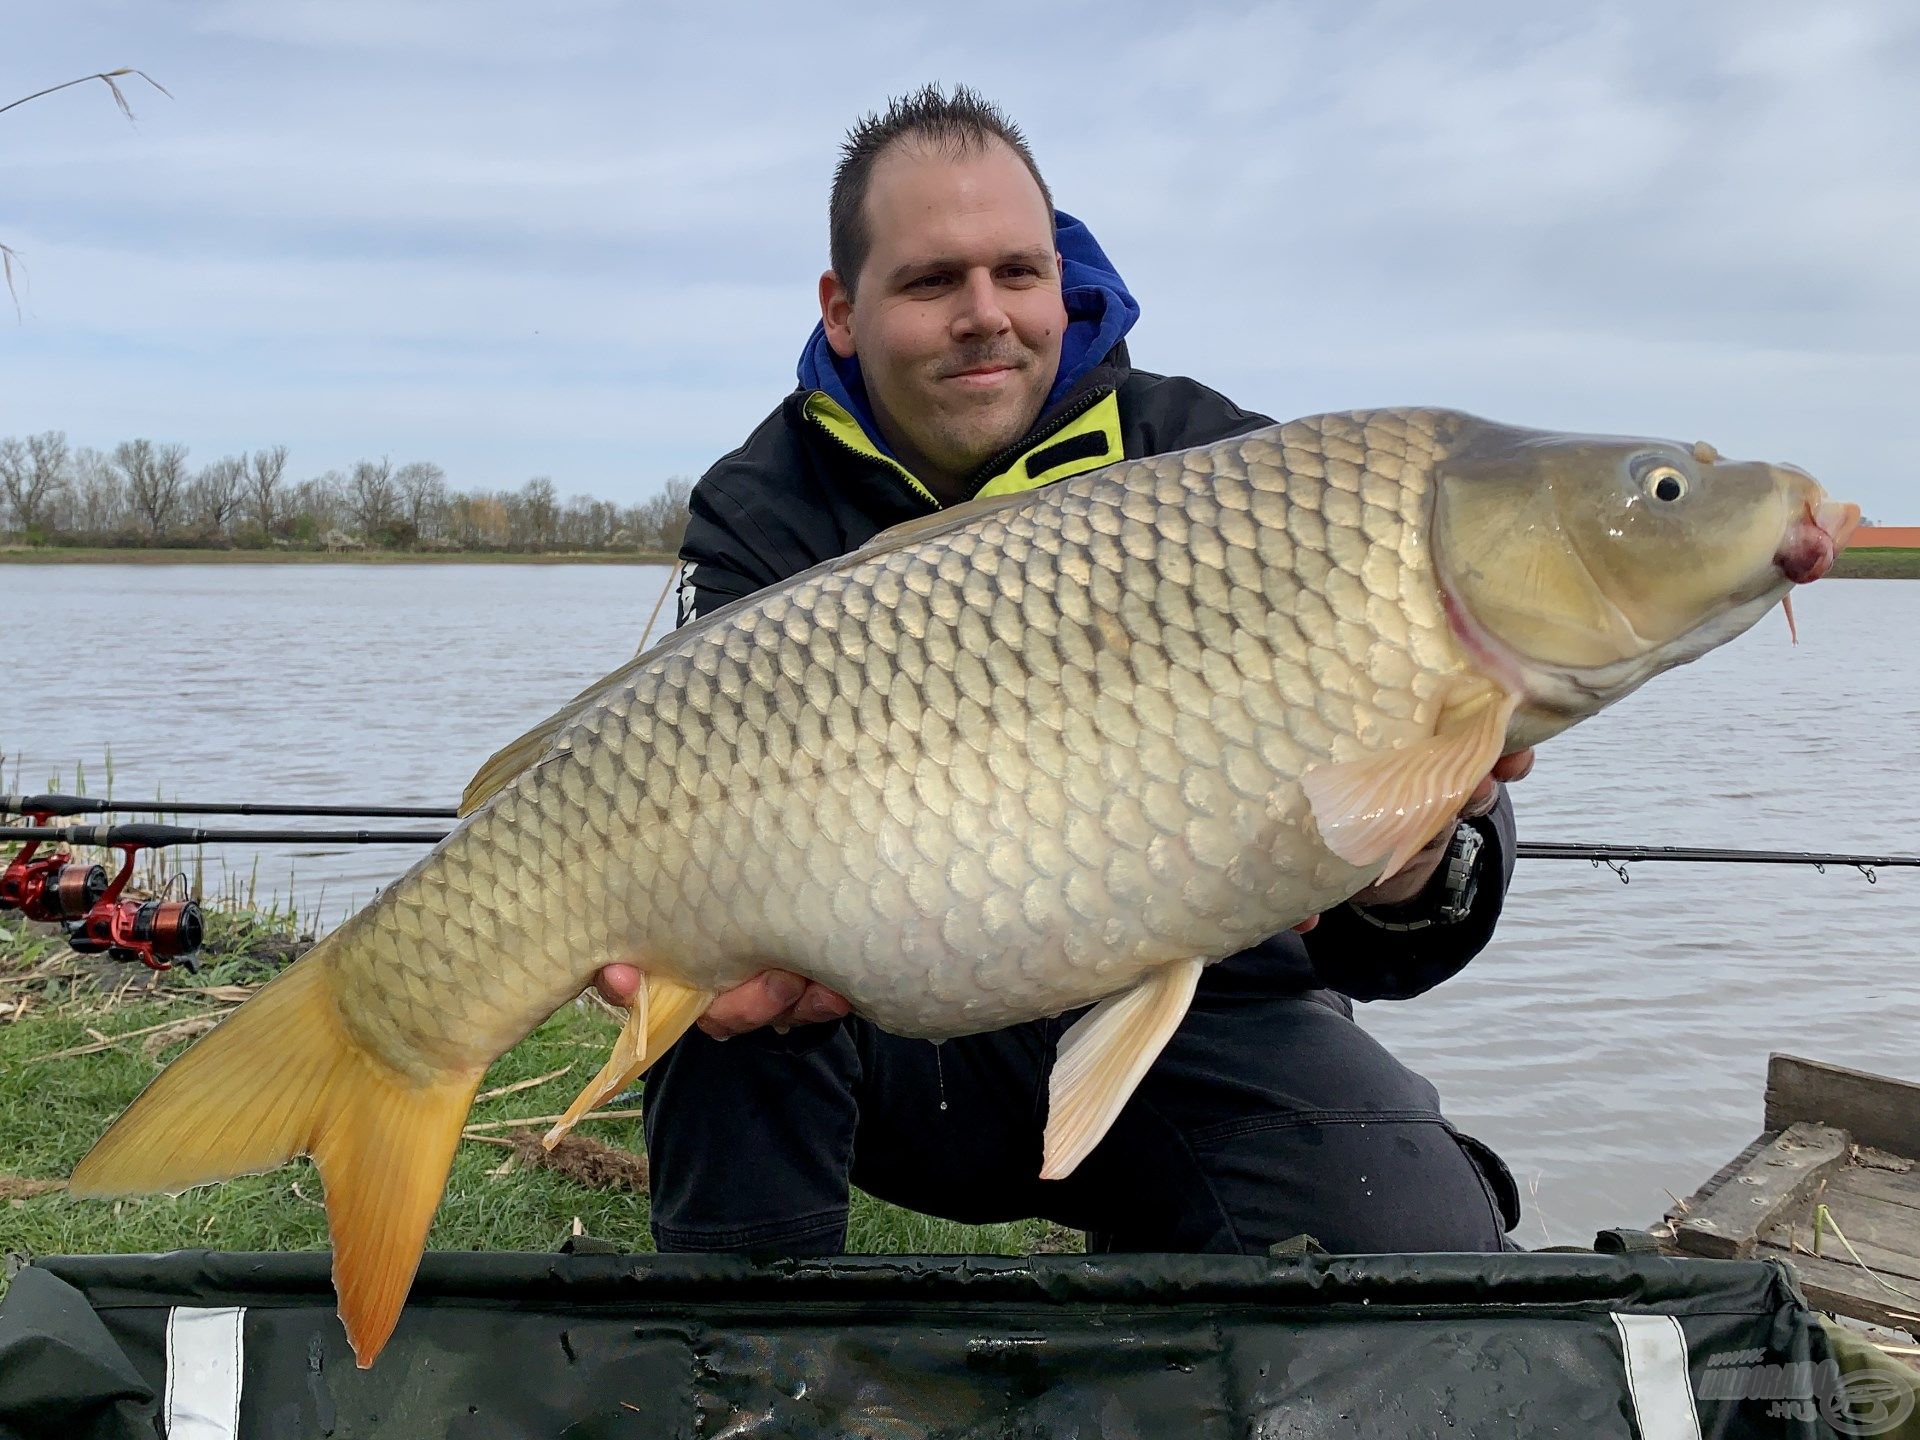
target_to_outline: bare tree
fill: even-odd
[[[687,477],[671,477],[661,493],[629,509],[627,523],[635,543],[643,547],[665,551],[677,551],[689,519],[688,504],[692,483]]]
[[[337,527],[345,512],[344,481],[338,472],[330,471],[296,485],[286,509],[286,516],[299,538],[310,541],[318,538]]]
[[[196,527],[212,538],[227,538],[232,521],[238,512],[249,463],[244,455],[222,457],[202,468],[188,487],[186,495],[186,508]]]
[[[398,492],[394,483],[392,463],[384,456],[380,461],[356,461],[347,478],[344,494],[345,502],[357,529],[364,538],[373,539],[379,530],[391,524],[398,511]]]
[[[403,513],[416,539],[425,538],[446,502],[445,472],[440,466],[431,462],[410,462],[395,471],[393,478],[401,502]]]
[[[569,550],[591,550],[607,548],[618,525],[618,509],[613,503],[577,495],[570,498],[562,511],[559,526],[559,536],[562,547]]]
[[[89,447],[82,447],[74,453],[72,465],[73,515],[77,527],[90,536],[101,537],[121,527],[126,520],[126,498],[123,484],[108,456]]]
[[[544,549],[551,545],[556,532],[559,510],[555,486],[549,477],[541,476],[530,479],[522,488],[518,496],[527,541],[538,549]]]
[[[144,438],[118,444],[113,453],[113,462],[124,479],[131,506],[135,513],[147,521],[150,536],[158,537],[169,527],[178,508],[186,478],[186,447],[178,444],[158,445]]]
[[[278,510],[278,490],[283,480],[288,456],[288,448],[283,444],[254,451],[247,461],[246,494],[253,521],[264,537],[272,537]]]
[[[0,440],[0,492],[12,514],[15,528],[26,532],[44,525],[68,485],[70,458],[65,433],[49,430],[21,441],[10,437]]]

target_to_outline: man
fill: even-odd
[[[658,1248],[816,1255],[844,1249],[849,1182],[912,1209],[977,1223],[1041,1215],[1088,1232],[1090,1249],[1252,1252],[1304,1232],[1335,1251],[1496,1250],[1517,1218],[1513,1183],[1496,1157],[1446,1124],[1433,1091],[1354,1025],[1350,1000],[1412,996],[1456,972],[1490,937],[1512,862],[1511,812],[1494,780],[1523,775],[1531,756],[1508,757],[1426,853],[1346,906],[1206,970],[1189,1014],[1105,1139],[1065,1181],[1038,1180],[1048,1070],[1057,1040],[1076,1014],[937,1045],[882,1034],[822,987],[774,970],[718,998],[706,1017],[650,1073],[645,1110]],[[1191,380],[1133,370],[1123,340],[1139,309],[1085,226],[1055,211],[1022,136],[997,110],[963,88],[949,98],[931,87],[860,123],[849,136],[830,200],[831,267],[818,286],[822,319],[800,360],[800,387],[692,492],[681,613],[683,622],[856,547],[884,528],[975,496],[1031,488],[1110,462],[1213,442],[1272,424]],[[635,972],[610,965],[599,982],[611,999],[631,998]]]

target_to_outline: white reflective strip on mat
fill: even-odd
[[[1624,1346],[1628,1384],[1641,1440],[1703,1440],[1688,1367],[1688,1349],[1684,1331],[1677,1320],[1668,1316],[1612,1314]]]
[[[169,1313],[166,1336],[165,1432],[169,1440],[237,1440],[242,1371],[244,1309],[175,1307]]]

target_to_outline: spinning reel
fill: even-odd
[[[157,972],[171,969],[175,960],[182,960],[189,970],[198,969],[191,957],[205,938],[201,907],[185,894],[185,876],[176,876],[162,896],[142,900],[121,898],[143,845],[136,843],[117,844],[124,857],[117,874],[110,881],[103,865],[78,862],[70,851],[56,848],[37,856],[42,840],[29,840],[0,874],[0,911],[18,910],[30,920],[61,924],[71,948],[82,953],[104,953],[118,961],[139,961]],[[47,827],[52,811],[36,810],[27,813],[34,827]]]

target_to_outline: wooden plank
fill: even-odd
[[[1895,1257],[1887,1262],[1892,1270],[1920,1279],[1920,1213],[1909,1207],[1853,1194],[1841,1188],[1854,1172],[1844,1172],[1814,1200],[1825,1203],[1839,1232],[1849,1240],[1876,1269],[1881,1267],[1868,1252],[1869,1247],[1883,1256]],[[1791,1220],[1803,1238],[1812,1236],[1814,1206],[1809,1204]],[[1823,1253],[1844,1257],[1844,1249],[1830,1228],[1822,1239]]]
[[[1906,1156],[1920,1155],[1920,1085],[1808,1059],[1776,1053],[1770,1056],[1766,1100],[1766,1129],[1781,1130],[1801,1121],[1842,1128],[1851,1134],[1855,1142]]]
[[[1844,1129],[1796,1122],[1757,1152],[1742,1170],[1725,1181],[1696,1208],[1676,1220],[1674,1244],[1685,1252],[1713,1258],[1742,1258],[1752,1254],[1762,1230],[1787,1219],[1797,1205],[1845,1165],[1851,1142]]]
[[[1834,1181],[1834,1187],[1846,1193],[1911,1208],[1920,1212],[1920,1171],[1897,1172],[1865,1166],[1855,1163]]]
[[[1863,1239],[1854,1227],[1843,1220],[1840,1227],[1865,1265],[1901,1289],[1913,1292],[1915,1305],[1920,1307],[1920,1258],[1901,1250],[1885,1247]],[[1775,1248],[1796,1255],[1813,1253],[1811,1215],[1801,1215],[1789,1225],[1772,1227],[1761,1236],[1756,1256]],[[1854,1264],[1853,1257],[1829,1229],[1822,1238],[1821,1257],[1849,1266]]]
[[[1778,1135],[1774,1132],[1764,1132],[1753,1140],[1746,1148],[1723,1166],[1691,1195],[1662,1217],[1662,1223],[1671,1226],[1687,1214],[1702,1207],[1722,1186],[1744,1170]]]
[[[1884,1288],[1850,1261],[1843,1262],[1801,1254],[1788,1254],[1772,1246],[1761,1246],[1756,1252],[1756,1258],[1785,1260],[1791,1265],[1809,1302],[1815,1308],[1920,1335],[1920,1302]],[[1920,1286],[1894,1280],[1901,1290],[1920,1295]]]

